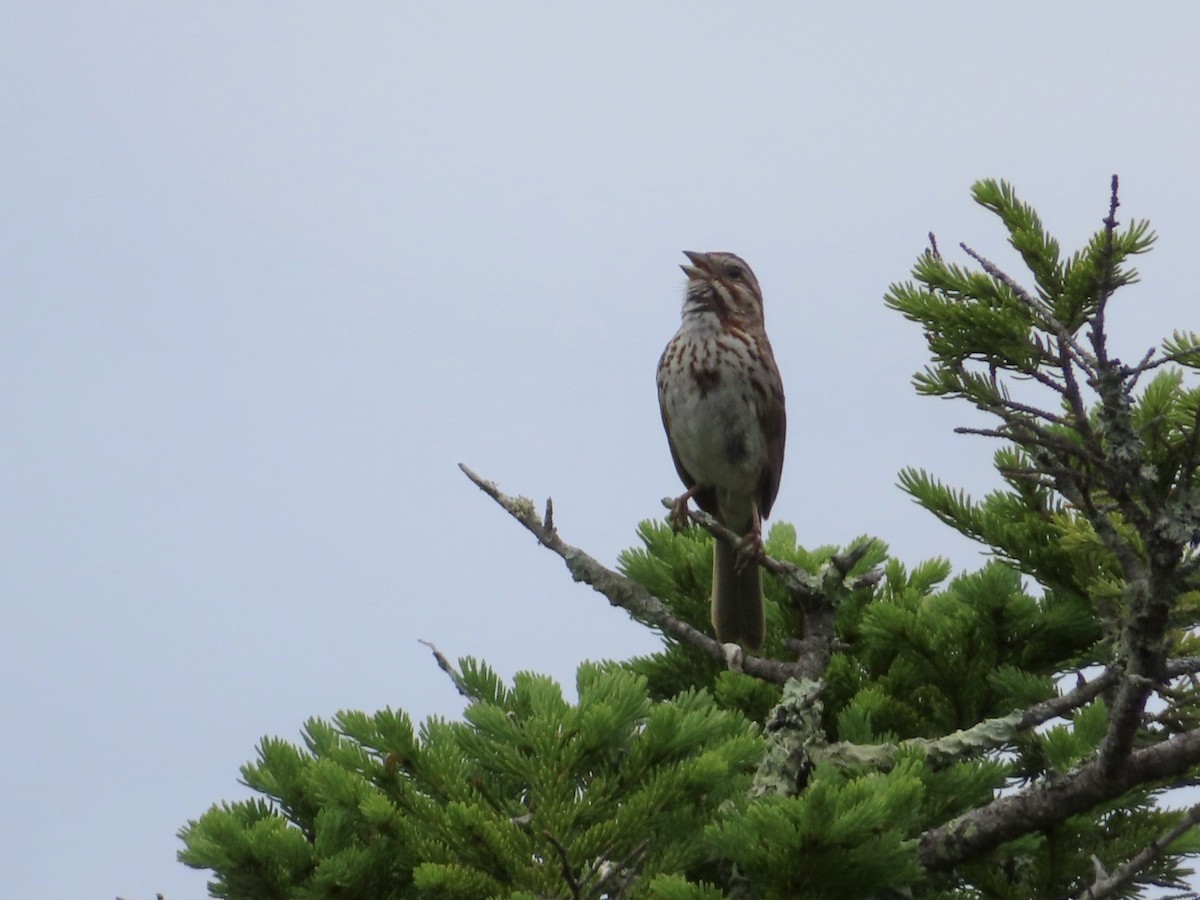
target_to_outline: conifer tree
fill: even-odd
[[[465,469],[467,475],[588,584],[663,637],[662,651],[639,659],[580,666],[574,703],[548,678],[525,672],[506,685],[482,662],[435,657],[467,700],[461,722],[433,718],[416,727],[402,711],[348,712],[304,725],[303,746],[265,737],[241,776],[260,798],[216,805],[181,830],[183,863],[212,871],[211,894],[231,898],[830,898],[1085,898],[1142,896],[1152,884],[1183,890],[1190,857],[1200,852],[1200,804],[1180,809],[1172,791],[1200,775],[1200,593],[1196,547],[1200,534],[1200,390],[1186,381],[1200,366],[1200,335],[1179,331],[1131,365],[1111,353],[1106,311],[1137,276],[1129,262],[1154,242],[1145,221],[1120,225],[1115,177],[1106,219],[1088,245],[1067,257],[1008,184],[987,179],[973,186],[975,200],[998,217],[1027,271],[1015,278],[966,245],[964,263],[948,262],[932,239],[907,281],[891,286],[885,302],[924,330],[932,362],[914,379],[921,394],[965,400],[989,416],[989,425],[959,430],[999,440],[993,461],[1005,487],[977,500],[915,468],[900,473],[901,487],[939,519],[988,548],[990,562],[957,578],[941,558],[907,567],[867,536],[846,547],[800,548],[790,525],[776,524],[765,541],[768,642],[758,658],[718,644],[706,634],[712,539],[723,527],[701,512],[683,533],[648,521],[614,571],[562,539],[547,514]]]

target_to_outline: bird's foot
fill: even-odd
[[[689,520],[687,504],[689,495],[685,495],[677,498],[672,508],[668,514],[668,521],[674,531],[679,532],[685,530],[689,525]]]
[[[756,525],[751,531],[744,535],[734,548],[737,555],[736,567],[739,572],[760,564],[766,559],[765,555],[760,526]]]
[[[668,521],[674,531],[679,532],[684,530],[690,525],[690,521],[687,507],[688,501],[699,491],[699,486],[695,486],[676,498],[668,515]]]

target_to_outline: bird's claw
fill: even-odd
[[[755,527],[740,540],[734,548],[737,555],[736,569],[740,572],[752,566],[756,566],[766,560],[760,527]]]
[[[674,531],[679,532],[685,530],[689,524],[689,519],[687,507],[688,500],[690,495],[685,493],[676,499],[668,515],[668,521]]]

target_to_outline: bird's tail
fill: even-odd
[[[737,643],[748,652],[754,653],[761,649],[764,640],[765,620],[761,571],[756,562],[746,560],[740,568],[737,550],[722,539],[716,539],[714,549],[713,591],[712,598],[712,621],[718,640],[723,643]]]

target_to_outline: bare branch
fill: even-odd
[[[1107,669],[1091,681],[1079,684],[1076,688],[1069,692],[1034,705],[1026,709],[1017,725],[1017,731],[1028,730],[1085,705],[1099,696],[1117,680],[1117,674],[1111,670]]]
[[[869,553],[873,545],[872,541],[865,541],[856,545],[843,553],[832,555],[830,561],[844,577]]]
[[[571,892],[572,900],[583,900],[579,882],[571,865],[567,851],[563,844],[548,830],[543,830],[542,835],[551,845],[559,857],[563,876]]]
[[[1077,445],[1065,438],[1042,429],[1029,423],[1018,423],[1014,425],[1007,422],[1000,428],[982,428],[959,426],[953,429],[956,434],[973,435],[1001,439],[1012,443],[1033,455],[1034,451],[1041,449],[1054,452],[1054,456],[1044,452],[1039,460],[1043,472],[1053,477],[1073,474],[1066,460],[1071,459],[1084,463],[1092,463],[1096,459],[1090,448]]]
[[[1015,370],[1020,375],[1029,377],[1059,394],[1065,396],[1067,392],[1066,387],[1049,375],[1034,366],[1024,366]]]
[[[665,603],[636,582],[606,567],[582,550],[563,541],[556,530],[548,529],[536,513],[533,503],[525,498],[506,495],[493,483],[482,478],[461,463],[460,468],[469,479],[536,537],[540,544],[561,557],[575,580],[586,583],[605,596],[611,604],[625,610],[636,619],[723,664],[727,659],[724,646],[695,627],[671,615]],[[805,675],[821,661],[804,658],[793,663],[745,655],[741,658],[741,668],[748,674],[766,681],[783,685],[790,677]],[[764,565],[774,564],[782,569],[790,564],[769,560]]]
[[[1083,395],[1074,371],[1069,345],[1074,341],[1062,333],[1061,328],[1057,338],[1059,349],[1058,363],[1066,390],[1064,396],[1075,418],[1076,425],[1081,435],[1090,447],[1097,443],[1089,420]],[[1085,373],[1093,371],[1085,368]]]
[[[450,678],[461,695],[472,702],[477,702],[480,698],[467,687],[460,674],[433,643],[422,639],[417,640],[430,649],[438,665]]]
[[[1105,244],[1102,256],[1102,265],[1103,276],[1097,287],[1097,300],[1096,311],[1092,319],[1091,341],[1099,366],[1103,368],[1109,365],[1106,344],[1106,325],[1105,320],[1107,303],[1114,291],[1112,276],[1114,237],[1118,223],[1116,217],[1116,211],[1120,204],[1118,194],[1119,182],[1118,177],[1115,173],[1111,178],[1109,212],[1103,221],[1105,232]]]
[[[1193,358],[1196,351],[1192,350],[1160,355],[1156,360],[1151,357],[1156,351],[1153,347],[1138,365],[1131,367],[1126,367],[1122,370],[1125,374],[1134,376],[1131,387],[1142,373],[1155,369],[1167,364],[1180,362],[1181,360]]]
[[[955,433],[996,438],[1009,441],[1031,452],[1039,447],[1055,452],[1060,465],[1064,465],[1063,460],[1074,459],[1084,463],[1097,464],[1102,461],[1097,452],[1092,446],[1076,444],[1065,437],[1050,431],[1030,420],[1007,414],[1002,410],[992,408],[991,412],[1001,419],[1003,424],[1000,428],[981,428],[962,426],[954,428]]]
[[[1016,401],[1009,398],[1005,398],[1000,401],[1000,406],[1009,414],[1005,416],[1006,420],[1011,413],[1022,413],[1033,418],[1042,420],[1051,424],[1061,426],[1068,424],[1064,417],[1033,406]]]
[[[952,430],[957,434],[989,437],[1011,441],[1013,439],[1012,435],[1007,432],[996,429],[989,429],[964,426],[958,426]]]

